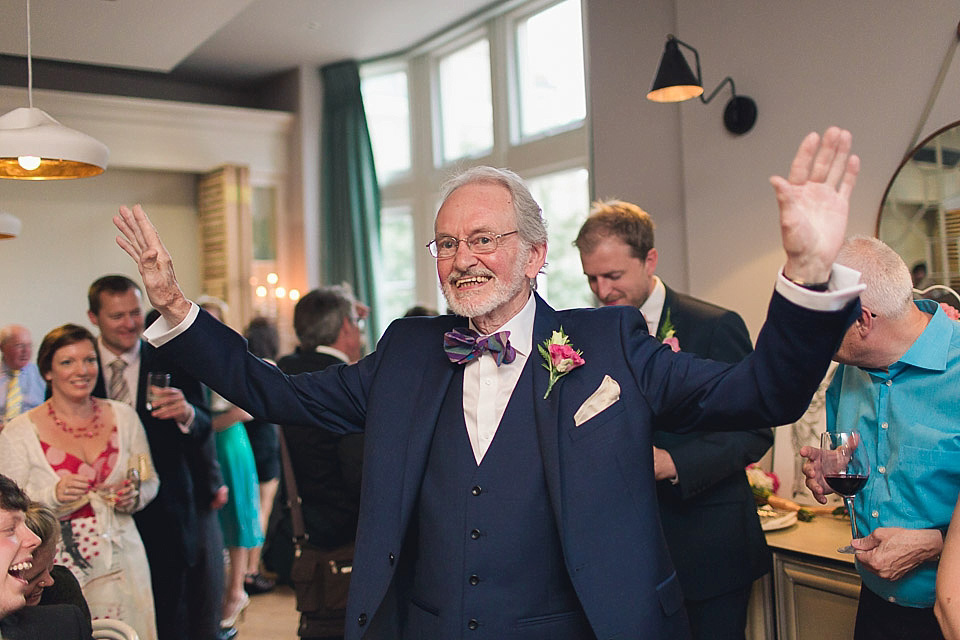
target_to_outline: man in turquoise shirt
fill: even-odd
[[[858,430],[870,456],[871,477],[855,499],[858,529],[866,537],[854,540],[858,570],[863,580],[854,639],[943,638],[933,613],[937,562],[960,487],[960,327],[933,300],[912,301],[912,282],[908,268],[894,251],[875,238],[858,237],[845,242],[836,262],[859,270],[867,287],[861,296],[862,312],[846,334],[834,359],[841,363],[827,392],[827,424],[830,431]],[[804,446],[806,484],[821,503],[830,490],[823,481],[817,461],[818,450]]]

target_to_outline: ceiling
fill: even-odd
[[[32,57],[102,66],[177,74],[236,83],[252,81],[302,65],[317,66],[346,58],[367,59],[404,49],[500,0],[31,0]],[[26,56],[26,0],[0,0],[3,18],[0,22],[0,54]]]

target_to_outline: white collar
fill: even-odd
[[[512,347],[525,356],[529,356],[532,351],[532,334],[536,308],[536,298],[531,291],[525,306],[514,316],[498,328],[496,332],[506,331],[510,332],[509,340]],[[469,325],[471,329],[477,330],[471,318]]]
[[[317,345],[315,348],[315,352],[329,355],[337,358],[346,363],[350,363],[349,357],[343,352],[327,345]]]
[[[666,291],[665,286],[658,276],[654,275],[654,285],[646,301],[639,307],[647,323],[650,335],[656,336],[656,332],[659,325],[665,302]]]

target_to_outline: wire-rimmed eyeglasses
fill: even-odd
[[[432,256],[439,259],[445,259],[455,256],[461,242],[466,244],[467,248],[474,254],[488,254],[496,251],[502,238],[519,233],[515,230],[506,233],[496,234],[489,232],[479,232],[468,237],[459,239],[455,237],[446,235],[439,236],[425,245]]]

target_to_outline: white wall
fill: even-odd
[[[105,274],[120,273],[140,281],[133,261],[115,244],[116,229],[111,220],[119,205],[140,202],[149,213],[174,254],[179,278],[186,293],[193,296],[199,294],[199,250],[196,231],[196,197],[195,176],[191,174],[152,172],[112,169],[97,177],[79,180],[41,182],[6,180],[0,181],[0,208],[17,216],[24,223],[20,237],[0,242],[0,325],[14,323],[26,325],[33,333],[35,349],[47,331],[68,321],[92,328],[86,317],[86,290],[92,281]]]
[[[649,212],[656,222],[655,239],[660,254],[658,272],[680,290],[689,289],[680,141],[680,112],[678,106],[657,104],[646,100],[667,34],[674,31],[674,2],[670,0],[586,0],[588,91],[592,121],[593,197],[600,199],[618,198],[636,203]]]
[[[881,197],[911,138],[948,47],[956,35],[958,14],[956,0],[929,0],[919,3],[884,0],[843,4],[826,0],[787,3],[756,0],[689,0],[637,2],[630,0],[588,0],[595,166],[598,195],[613,194],[634,200],[649,210],[661,228],[656,242],[662,256],[659,271],[670,283],[685,279],[683,270],[667,258],[678,252],[686,256],[689,292],[741,312],[755,337],[763,320],[774,277],[782,261],[775,203],[767,177],[785,171],[804,134],[836,123],[852,130],[864,166],[852,202],[849,232],[873,234]],[[708,92],[727,75],[734,77],[738,92],[755,98],[760,113],[755,129],[740,138],[733,137],[722,127],[722,110],[730,94],[726,87],[711,104],[654,105],[643,98],[652,81],[668,29],[700,51],[705,87]],[[960,116],[960,63],[954,62],[923,135]],[[666,213],[684,217],[684,238],[663,233]],[[680,124],[674,127],[650,110],[680,111]],[[676,5],[676,28],[670,26],[670,4]],[[682,180],[682,193],[675,194],[674,178]],[[676,168],[676,144],[682,152],[680,168]]]
[[[275,185],[281,193],[297,187],[284,183],[289,170],[289,136],[293,121],[290,113],[38,90],[34,92],[34,103],[68,126],[98,138],[111,149],[110,163],[105,173],[93,178],[62,181],[30,181],[0,180],[0,209],[18,216],[24,225],[20,237],[0,241],[0,326],[13,323],[26,325],[33,334],[35,347],[47,331],[66,322],[86,324],[86,289],[92,280],[107,273],[122,273],[139,280],[132,261],[115,243],[116,230],[110,221],[120,204],[142,203],[157,226],[176,263],[178,276],[188,297],[200,294],[199,249],[196,219],[195,175],[227,163],[249,165],[253,183]],[[27,103],[24,89],[0,87],[0,113]],[[302,217],[302,210],[287,206],[284,216]],[[295,243],[288,251],[299,252],[302,264],[302,245]],[[279,273],[287,282],[287,272]]]

